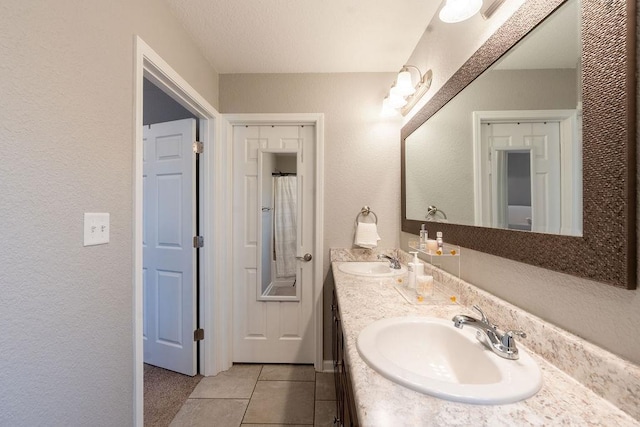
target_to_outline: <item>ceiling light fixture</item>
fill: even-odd
[[[439,19],[446,23],[455,23],[463,21],[470,18],[474,15],[479,12],[482,6],[482,0],[446,0],[444,7],[440,10]]]
[[[411,109],[430,87],[432,79],[432,72],[430,69],[423,75],[417,67],[412,65],[404,65],[399,71],[395,81],[388,94],[383,101],[383,105],[381,114],[386,117],[395,116],[399,111],[404,117]],[[418,75],[418,81],[414,86],[411,70],[415,70]]]

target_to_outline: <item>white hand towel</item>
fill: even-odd
[[[374,223],[366,223],[358,222],[355,235],[355,245],[365,248],[369,248],[369,249],[377,247],[377,242],[381,240],[378,234],[377,229],[377,225]]]

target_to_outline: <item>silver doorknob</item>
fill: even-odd
[[[303,256],[297,256],[296,259],[306,262],[311,261],[312,259],[312,255],[309,253],[308,253]]]

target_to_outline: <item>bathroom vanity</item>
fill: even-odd
[[[346,426],[359,426],[350,377],[349,363],[345,359],[345,339],[336,293],[334,288],[332,307],[332,352],[334,363],[334,380],[336,392],[336,413],[335,420],[337,425]]]
[[[335,285],[334,302],[334,357],[336,361],[336,381],[342,425],[380,426],[505,425],[591,425],[640,426],[640,411],[637,400],[640,395],[640,368],[547,323],[441,270],[428,266],[444,294],[455,297],[455,302],[412,303],[395,289],[407,274],[391,277],[367,277],[345,273],[339,268],[343,261],[374,260],[376,256],[366,251],[357,254],[343,250],[332,250],[331,259]],[[542,373],[543,385],[539,392],[530,398],[509,404],[485,405],[462,403],[441,399],[409,389],[386,378],[367,365],[357,350],[358,336],[363,329],[377,320],[401,316],[427,316],[450,320],[460,313],[472,314],[471,305],[480,305],[501,330],[522,329],[528,334],[526,339],[518,338],[518,347],[536,361]],[[398,251],[401,260],[405,263],[407,254]]]

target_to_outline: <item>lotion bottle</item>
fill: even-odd
[[[414,256],[412,262],[408,262],[408,274],[407,287],[411,289],[415,289],[416,285],[416,267],[419,262],[418,258],[417,257],[418,252],[417,251],[408,252]]]

